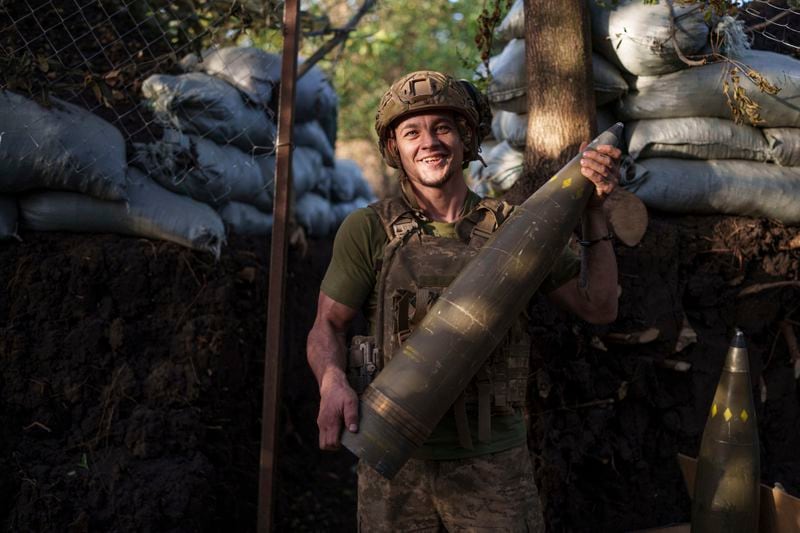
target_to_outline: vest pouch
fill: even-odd
[[[350,386],[360,395],[365,391],[367,387],[376,376],[379,370],[378,351],[374,336],[353,336],[348,353],[346,374]]]

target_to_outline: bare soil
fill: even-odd
[[[166,243],[107,235],[27,234],[23,243],[0,244],[0,522],[7,531],[253,531],[255,524],[265,321],[268,242],[234,237],[219,260]],[[536,341],[530,412],[530,440],[550,531],[624,531],[688,520],[689,502],[675,459],[676,452],[696,455],[708,408],[734,326],[743,328],[749,342],[755,398],[761,398],[760,380],[766,385],[766,402],[757,401],[764,481],[780,481],[790,492],[800,495],[800,399],[787,346],[777,327],[781,320],[800,321],[798,287],[758,285],[800,278],[800,251],[792,247],[799,231],[762,220],[727,217],[654,217],[641,246],[618,249],[622,291],[620,320],[608,327],[591,327],[564,316],[539,300],[530,309]],[[307,256],[291,253],[286,302],[286,358],[284,364],[281,443],[276,521],[280,531],[355,531],[354,459],[348,452],[324,453],[317,450],[316,415],[319,394],[304,357],[305,336],[313,321],[317,291],[330,255],[330,240],[312,242]],[[607,334],[635,332],[657,327],[660,337],[646,345],[612,344]],[[674,354],[684,316],[697,333],[697,342]],[[690,362],[690,372],[677,372],[660,366],[665,358]],[[762,288],[750,296],[738,296],[748,287]]]

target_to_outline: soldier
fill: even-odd
[[[401,78],[383,95],[375,122],[380,151],[386,163],[399,170],[401,194],[356,211],[347,217],[336,235],[332,260],[321,286],[315,323],[308,337],[307,358],[320,386],[319,443],[322,449],[338,448],[343,425],[348,431],[358,432],[358,392],[366,383],[347,382],[345,334],[360,308],[365,311],[371,336],[354,338],[353,352],[365,350],[376,355],[375,368],[380,369],[462,267],[514,208],[490,197],[482,199],[466,187],[462,171],[470,161],[479,159],[479,142],[488,131],[492,117],[485,100],[470,83],[435,71],[417,71]],[[543,520],[528,450],[523,415],[530,342],[522,316],[425,443],[390,482],[362,463],[358,467],[358,524],[362,531],[454,531],[459,530],[544,531]],[[603,144],[582,154],[581,173],[595,184],[596,191],[584,215],[582,240],[587,288],[578,288],[581,261],[566,247],[539,289],[554,304],[593,324],[613,322],[617,312],[617,268],[601,204],[617,184],[620,149]]]

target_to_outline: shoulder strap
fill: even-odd
[[[470,212],[457,223],[456,228],[456,232],[463,241],[481,247],[495,230],[506,220],[513,210],[514,206],[498,199],[490,198],[482,198]]]
[[[406,233],[419,227],[413,211],[401,197],[392,197],[374,203],[369,205],[377,214],[386,233],[390,241],[396,238],[401,237]]]

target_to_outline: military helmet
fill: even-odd
[[[451,76],[435,71],[417,71],[406,75],[395,82],[383,96],[380,102],[376,118],[375,128],[379,139],[378,143],[381,154],[388,165],[394,168],[400,168],[399,155],[396,150],[388,150],[387,139],[391,136],[393,128],[400,119],[410,114],[427,111],[444,110],[451,111],[463,119],[465,128],[459,128],[465,146],[464,165],[479,158],[480,141],[491,131],[491,112],[486,98],[467,80],[456,80]]]

